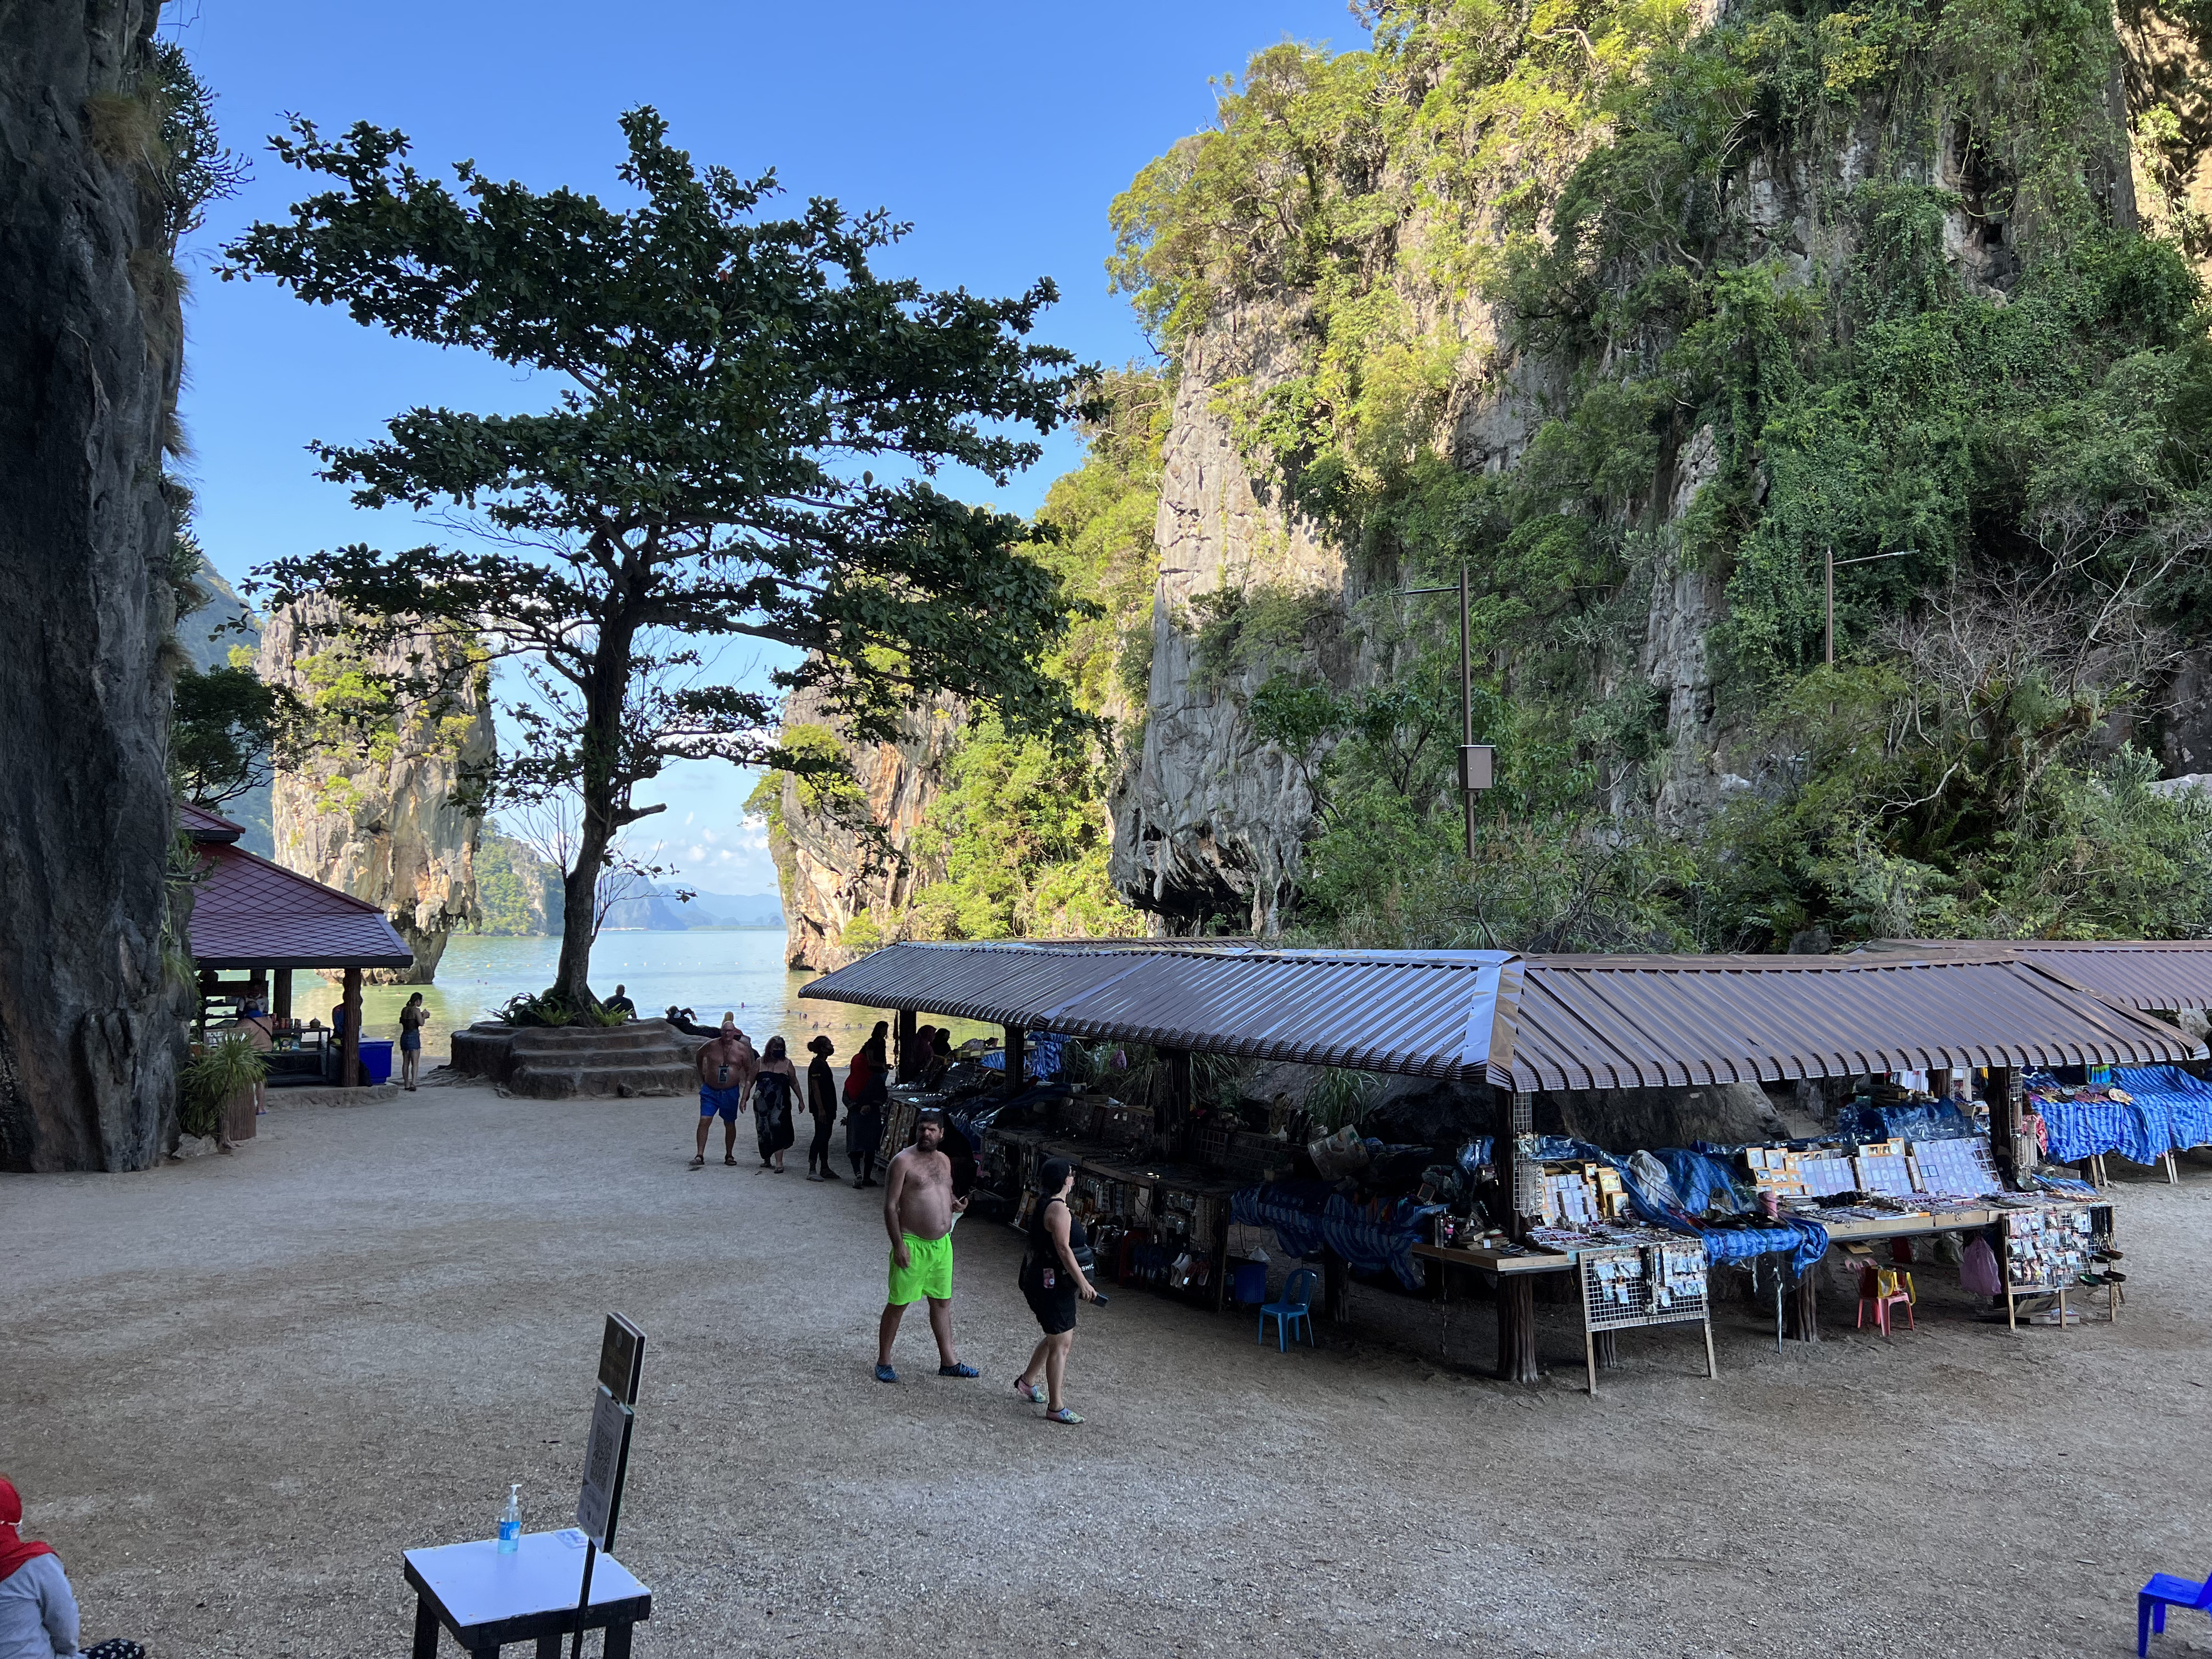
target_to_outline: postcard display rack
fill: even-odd
[[[2068,1322],[2067,1296],[2094,1267],[2101,1237],[2109,1232],[2109,1209],[2100,1228],[2090,1206],[2050,1206],[2007,1213],[2002,1218],[2008,1328],[2017,1328],[2021,1298],[2055,1296],[2058,1304],[2055,1323],[2063,1330]],[[2118,1286],[2107,1281],[2109,1317],[2117,1320]]]
[[[1702,1241],[1692,1237],[1616,1249],[1583,1249],[1577,1254],[1577,1272],[1585,1331],[1586,1363],[1589,1393],[1595,1396],[1597,1381],[1596,1335],[1627,1329],[1695,1322],[1702,1328],[1709,1379],[1717,1376],[1711,1326],[1706,1258]]]

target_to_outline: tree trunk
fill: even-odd
[[[1499,1275],[1497,1291],[1498,1341],[1497,1376],[1500,1380],[1531,1383],[1541,1379],[1537,1354],[1533,1276],[1524,1273]]]
[[[1788,1336],[1794,1340],[1816,1343],[1820,1341],[1816,1267],[1808,1269],[1787,1297],[1785,1327]]]
[[[562,945],[553,991],[576,1018],[597,1010],[599,1005],[589,985],[590,957],[598,926],[597,888],[617,833],[631,818],[623,775],[623,720],[631,671],[631,645],[637,624],[625,613],[602,623],[585,694],[584,729],[580,737],[582,820],[575,861],[565,874]]]

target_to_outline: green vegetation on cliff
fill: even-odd
[[[2110,9],[2081,0],[1742,0],[1710,28],[1676,0],[1436,0],[1388,9],[1370,52],[1330,56],[1289,45],[1260,54],[1211,129],[1152,163],[1115,204],[1116,276],[1172,354],[1238,307],[1279,313],[1300,357],[1287,377],[1218,389],[1255,472],[1341,534],[1375,578],[1473,575],[1482,729],[1499,741],[1502,773],[1469,866],[1449,772],[1458,713],[1443,617],[1376,599],[1353,620],[1393,670],[1387,684],[1345,688],[1289,666],[1251,701],[1252,730],[1306,768],[1321,804],[1304,874],[1305,926],[1371,942],[1778,947],[1797,933],[2193,934],[2212,927],[2212,811],[2153,790],[2158,700],[2179,651],[2206,641],[2212,363],[2198,280],[2183,251],[2137,222]],[[1654,662],[1687,659],[1656,619],[1714,590],[1710,701],[1687,708]],[[1837,577],[1837,668],[1823,666],[1822,563],[1906,550]]]

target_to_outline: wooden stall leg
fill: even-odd
[[[1586,1358],[1586,1367],[1589,1395],[1594,1398],[1597,1390],[1597,1363],[1595,1351],[1595,1334],[1586,1329],[1585,1335]]]
[[[435,1659],[439,1643],[440,1622],[428,1597],[418,1594],[411,1659]]]
[[[1816,1265],[1802,1275],[1787,1298],[1787,1333],[1791,1339],[1808,1343],[1818,1343],[1820,1340]]]
[[[1348,1323],[1350,1316],[1350,1282],[1347,1261],[1333,1250],[1322,1252],[1324,1315],[1334,1324]]]
[[[1530,1383],[1540,1380],[1535,1336],[1534,1286],[1529,1274],[1500,1275],[1498,1290],[1498,1376],[1500,1380]]]
[[[1703,1322],[1703,1329],[1708,1366],[1709,1380],[1717,1379],[1717,1373],[1710,1312]]]
[[[559,1632],[552,1632],[542,1636],[538,1638],[536,1648],[536,1659],[560,1659],[562,1649],[562,1639]]]
[[[607,1627],[604,1635],[603,1659],[631,1659],[634,1623],[624,1621]]]
[[[1004,1093],[1009,1097],[1018,1095],[1024,1089],[1025,1053],[1025,1028],[1012,1025],[1004,1026],[1005,1040],[1004,1050],[1006,1069]]]
[[[1593,1332],[1594,1356],[1597,1368],[1601,1370],[1619,1370],[1622,1365],[1618,1346],[1618,1334],[1613,1331]]]

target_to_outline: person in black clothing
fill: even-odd
[[[752,1087],[752,1103],[763,1169],[782,1174],[784,1153],[794,1142],[793,1118],[797,1079],[781,1035],[769,1038]]]
[[[829,1036],[818,1035],[807,1045],[813,1056],[807,1068],[807,1105],[812,1118],[813,1131],[809,1151],[809,1181],[838,1181],[830,1166],[832,1130],[836,1121],[836,1092],[830,1057],[836,1048]]]
[[[890,1079],[887,1046],[888,1023],[878,1021],[859,1055],[867,1064],[848,1116],[848,1152],[853,1164],[857,1188],[878,1186],[873,1175],[880,1148],[884,1109],[887,1103]]]
[[[1046,1420],[1072,1426],[1085,1419],[1064,1405],[1062,1396],[1066,1362],[1074,1332],[1078,1301],[1097,1301],[1098,1294],[1085,1270],[1089,1254],[1087,1231],[1073,1216],[1066,1201],[1073,1184],[1073,1165],[1065,1158],[1047,1159],[1041,1170],[1040,1194],[1018,1281],[1044,1334],[1025,1370],[1013,1382],[1016,1392],[1033,1403],[1047,1403]]]
[[[625,986],[617,983],[614,996],[607,1000],[603,1006],[610,1012],[620,1014],[625,1020],[633,1020],[637,1017],[634,1001],[627,997]]]

